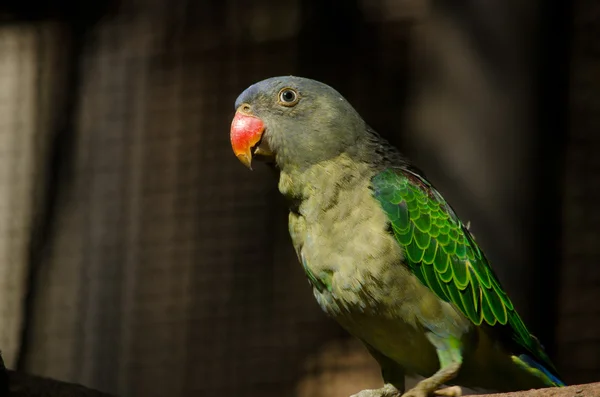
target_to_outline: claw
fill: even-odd
[[[409,390],[404,394],[400,397],[429,397],[427,392],[421,389],[418,389],[414,388],[416,389],[411,389]]]
[[[437,372],[432,376],[421,381],[411,389],[401,396],[404,397],[428,397],[436,395],[450,397],[459,397],[463,393],[459,386],[450,387],[439,389],[443,384],[456,376],[460,368],[460,362],[455,362],[444,367]]]
[[[401,396],[404,397],[429,397],[429,394],[424,388],[417,386],[409,390]]]
[[[402,394],[397,388],[390,384],[386,384],[385,386],[379,389],[369,389],[363,390],[358,393],[349,397],[400,397]]]
[[[401,397],[430,397],[431,395],[435,396],[452,397],[462,397],[462,389],[458,386],[447,387],[433,391],[431,394],[424,388],[418,386],[404,393]]]
[[[453,386],[449,387],[437,390],[433,393],[437,396],[454,397],[461,397],[462,395],[462,389],[458,386]]]

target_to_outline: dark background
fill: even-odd
[[[453,2],[449,0],[355,1],[312,0],[266,1],[115,0],[3,1],[0,5],[0,342],[8,367],[75,382],[124,396],[343,396],[380,383],[378,369],[365,351],[319,310],[289,242],[286,211],[272,174],[262,166],[248,172],[233,156],[228,136],[235,98],[247,86],[268,76],[293,74],[318,79],[338,88],[372,126],[396,144],[424,170],[474,232],[527,324],[546,346],[568,384],[600,380],[600,176],[600,8],[594,0],[563,2],[502,0]]]

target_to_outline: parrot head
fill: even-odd
[[[311,79],[291,76],[269,78],[252,85],[239,95],[235,103],[236,112],[231,125],[230,137],[233,150],[238,159],[250,169],[253,159],[274,163],[281,169],[288,167],[306,167],[334,157],[345,151],[356,143],[364,129],[364,122],[351,105],[335,90],[327,85]]]

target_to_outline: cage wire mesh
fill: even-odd
[[[33,373],[79,383],[124,396],[346,396],[362,388],[381,385],[379,370],[364,348],[323,315],[314,300],[288,239],[285,204],[277,192],[275,175],[259,171],[249,174],[232,156],[227,134],[236,96],[249,84],[272,75],[297,74],[322,78],[336,86],[392,141],[399,143],[408,57],[415,55],[407,45],[412,25],[429,11],[427,1],[348,2],[340,8],[321,1],[251,2],[128,1],[121,1],[116,12],[74,32],[55,22],[0,26],[0,186],[11,186],[0,190],[0,246],[3,325],[0,330],[0,345],[9,364],[14,366],[21,341],[22,297],[26,290],[27,252],[33,215],[46,195],[52,194],[56,203],[47,209],[53,217],[37,260],[32,308],[28,316],[22,368]],[[486,107],[501,109],[493,115],[499,132],[510,129],[513,138],[530,127],[527,122],[503,123],[511,111],[510,100],[498,99],[500,88],[490,84]],[[58,140],[63,168],[50,194],[39,188],[51,163],[52,140]],[[468,141],[485,122],[467,124],[468,112],[459,120],[450,118],[432,121],[431,130],[454,122],[454,130],[470,131],[463,138]],[[478,167],[488,171],[474,192],[496,182],[516,181],[499,172],[502,161]],[[441,106],[469,108],[480,99],[464,95],[460,104],[439,102],[427,96],[433,113],[419,113],[427,119]],[[341,11],[340,33],[331,40],[318,34]],[[452,190],[453,175],[437,178],[455,196],[458,207],[467,208],[471,201]],[[503,271],[512,286],[526,286],[527,270],[511,274],[509,264]],[[512,196],[485,203],[498,220]],[[54,135],[53,126],[65,122],[57,113],[72,121],[69,135]],[[479,157],[448,148],[447,152],[462,157],[466,169]],[[490,242],[492,256],[512,261],[498,253],[503,244]],[[418,150],[436,140],[432,136],[412,143]],[[481,156],[493,159],[494,148],[488,147]],[[512,293],[526,307],[527,294]],[[444,94],[461,90],[449,83]],[[507,222],[506,230],[513,231],[521,225]],[[420,156],[431,165],[440,160]],[[75,107],[64,105],[71,94]],[[68,68],[65,59],[73,60],[74,71]],[[443,36],[441,31],[430,32],[432,38]],[[457,81],[450,72],[445,81]]]

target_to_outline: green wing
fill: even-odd
[[[538,341],[527,329],[491,268],[487,260],[470,233],[436,189],[422,177],[406,169],[388,169],[373,177],[372,184],[374,195],[389,218],[392,231],[396,239],[403,249],[406,264],[422,283],[428,287],[442,300],[452,303],[476,325],[488,324],[507,336],[550,368],[554,368]]]

